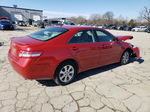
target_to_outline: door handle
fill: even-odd
[[[71,49],[75,51],[79,49],[80,48],[75,47],[71,47],[73,48]]]
[[[91,50],[96,50],[98,48],[96,47],[91,47]]]
[[[110,45],[103,45],[103,47],[101,48],[105,49],[112,48],[112,46]]]

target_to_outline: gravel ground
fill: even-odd
[[[17,37],[26,35],[39,29],[34,28],[19,28],[14,31],[0,31],[0,42],[5,42],[4,46],[0,46],[0,112],[62,112],[60,111],[67,112],[150,112],[150,34],[141,32],[133,32],[121,31],[109,30],[115,35],[133,35],[135,38],[129,41],[136,46],[140,47],[141,55],[141,59],[132,61],[132,62],[124,66],[120,66],[116,64],[111,65],[95,69],[79,74],[76,78],[75,82],[69,85],[65,86],[57,86],[51,81],[46,81],[26,80],[16,73],[11,67],[7,59],[7,54],[9,47],[9,42],[10,37],[17,36]]]

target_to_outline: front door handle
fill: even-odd
[[[103,45],[102,49],[103,48],[104,49],[108,49],[113,47],[110,45]]]

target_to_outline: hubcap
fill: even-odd
[[[73,78],[74,74],[74,67],[71,65],[67,65],[65,66],[60,70],[59,77],[60,81],[65,82],[65,83],[68,82]]]
[[[125,52],[122,58],[122,63],[126,64],[129,60],[129,56],[130,57],[128,52]]]

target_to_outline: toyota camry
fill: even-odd
[[[129,63],[131,57],[139,58],[139,48],[134,46],[130,43],[124,42],[128,39],[132,39],[134,36],[115,36],[103,29],[90,27],[68,26],[53,26],[31,34],[23,37],[14,37],[11,39],[11,43],[8,55],[8,58],[13,68],[26,79],[52,79],[59,85],[64,85],[68,84],[73,81],[73,80],[77,74],[87,70],[103,66],[114,63],[119,63],[122,65]]]

